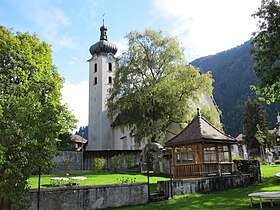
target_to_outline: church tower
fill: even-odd
[[[107,27],[104,26],[104,19],[103,24],[100,28],[100,40],[89,48],[92,58],[88,60],[89,62],[89,112],[88,143],[86,150],[90,151],[103,150],[114,149],[114,135],[112,130],[110,121],[107,115],[107,108],[106,103],[108,96],[108,89],[112,86],[113,80],[113,74],[115,62],[114,62],[117,49],[116,45],[108,41],[107,36]]]

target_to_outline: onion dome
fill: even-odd
[[[103,24],[100,28],[100,41],[92,45],[89,50],[91,54],[91,55],[103,53],[111,53],[115,55],[117,51],[117,47],[116,45],[112,43],[107,40],[107,27],[104,26],[104,22]]]

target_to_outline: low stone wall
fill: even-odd
[[[172,180],[172,195],[179,195],[195,193],[204,193],[209,192],[226,190],[239,187],[244,187],[249,185],[252,184],[251,180],[249,175],[231,175],[233,176],[216,177],[196,178],[182,179],[178,179]],[[166,197],[170,197],[171,195],[170,181],[158,181],[157,183],[157,187]]]
[[[79,172],[83,170],[83,152],[79,151],[59,151],[59,154],[52,161],[55,166],[51,171],[51,173],[57,174],[62,173],[66,173],[66,167],[64,161],[70,161],[70,173],[72,173]]]
[[[67,187],[49,188],[45,188],[41,189],[40,196],[40,210],[51,210],[55,209],[64,210],[76,210],[78,209],[89,210],[123,206],[136,205],[146,203],[148,202],[148,193],[147,195],[148,188],[147,183],[125,183],[123,184],[102,185],[82,186]],[[32,204],[29,210],[37,210],[37,189],[32,189],[29,191],[32,202]]]

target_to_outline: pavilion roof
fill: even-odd
[[[183,146],[195,143],[219,143],[234,144],[238,143],[236,139],[224,133],[216,128],[209,122],[201,116],[199,110],[197,115],[187,127],[183,130],[176,136],[166,142],[165,145],[167,147]]]

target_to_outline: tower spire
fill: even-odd
[[[103,24],[100,28],[100,32],[101,32],[100,36],[100,40],[106,40],[107,42],[107,27],[105,27],[104,23],[104,19],[105,13],[101,16],[103,16]]]

